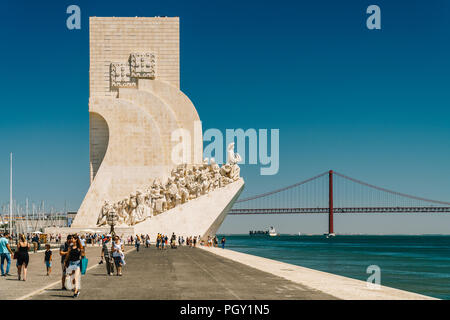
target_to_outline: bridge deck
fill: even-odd
[[[333,213],[422,213],[450,213],[450,207],[348,207],[346,208],[333,208]],[[329,207],[323,207],[321,208],[250,208],[246,209],[234,208],[230,210],[229,214],[235,215],[254,214],[309,214],[322,213],[324,214],[329,212]]]

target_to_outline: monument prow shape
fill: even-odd
[[[100,232],[109,232],[108,218],[115,218],[116,230],[118,235],[149,234],[153,239],[157,233],[204,237],[214,235],[243,189],[244,181],[239,176],[239,155],[233,153],[234,146],[229,146],[229,158],[227,163],[220,168],[213,160],[203,160],[202,132],[200,119],[192,102],[179,88],[179,18],[104,18],[90,17],[90,97],[89,102],[90,124],[90,162],[91,184],[71,226],[66,232],[53,228],[45,229],[49,233],[61,233],[78,232],[88,229]],[[184,152],[183,164],[174,163],[174,156],[181,144]]]

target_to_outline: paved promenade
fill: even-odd
[[[90,270],[82,277],[81,294],[77,299],[81,300],[108,299],[336,299],[330,295],[314,290],[279,277],[250,267],[216,255],[201,249],[184,247],[159,251],[153,246],[149,248],[141,247],[140,253],[134,250],[126,255],[126,264],[122,277],[112,276],[107,276],[104,264]],[[40,294],[32,295],[31,299],[70,300],[74,299],[68,291],[62,291],[59,284],[45,290]],[[99,262],[97,258],[91,261]]]
[[[197,248],[181,247],[177,249],[157,250],[153,245],[149,248],[142,247],[139,253],[132,247],[126,246],[126,264],[122,277],[106,275],[105,264],[98,265],[101,247],[87,247],[87,255],[89,262],[88,271],[82,278],[81,293],[77,300],[144,299],[198,299],[202,300],[227,299],[284,299],[314,300],[327,299],[429,299],[430,297],[386,287],[376,290],[368,289],[365,282],[233,251],[216,248]],[[31,254],[30,259],[28,281],[17,281],[17,271],[14,260],[10,271],[14,276],[0,279],[0,299],[73,300],[72,292],[61,290],[60,278],[61,274],[59,252],[55,248],[53,262],[54,269],[51,276],[47,278],[43,258],[43,253]]]

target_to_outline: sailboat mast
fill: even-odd
[[[10,153],[10,197],[9,214],[9,232],[11,235],[12,231],[12,155],[14,154]]]
[[[25,231],[26,235],[29,231],[29,229],[28,222],[29,224],[28,217],[28,198],[26,198],[26,233]]]

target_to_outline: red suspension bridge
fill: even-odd
[[[394,191],[364,182],[331,170],[286,187],[236,201],[229,214],[239,215],[248,214],[323,214],[328,213],[329,221],[329,233],[334,235],[333,220],[334,214],[357,213],[416,213],[420,212],[431,213],[450,213],[450,202],[441,201],[428,199]]]

